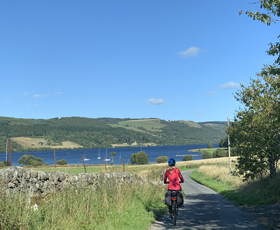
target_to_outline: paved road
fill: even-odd
[[[180,208],[177,222],[177,226],[173,226],[172,220],[168,219],[168,213],[167,213],[151,226],[147,230],[159,230],[172,229],[181,230],[186,229],[197,230],[201,229],[205,230],[216,229],[232,229],[236,230],[243,229],[249,229],[260,230],[267,229],[265,226],[258,222],[248,213],[240,211],[234,204],[235,203],[229,201],[214,191],[193,181],[189,176],[192,171],[187,171],[182,173],[185,181],[182,185],[186,193],[185,204],[183,208]]]

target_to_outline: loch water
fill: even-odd
[[[192,152],[188,150],[194,149],[198,149],[207,148],[207,144],[200,144],[198,145],[183,145],[161,146],[135,147],[110,148],[92,149],[61,150],[55,150],[56,157],[56,161],[63,159],[67,161],[68,164],[82,164],[82,155],[84,155],[87,160],[85,163],[89,165],[93,165],[104,164],[104,159],[106,156],[106,149],[107,151],[107,159],[112,159],[109,155],[112,151],[117,153],[113,160],[115,164],[123,164],[123,160],[125,164],[130,163],[130,158],[131,154],[136,153],[140,151],[144,151],[149,157],[149,163],[156,162],[156,158],[160,156],[166,156],[170,158],[173,158],[177,161],[182,161],[184,155],[194,155],[193,160],[197,160],[202,159],[202,152]],[[29,154],[34,156],[43,158],[45,162],[50,165],[54,165],[54,151],[39,151],[37,152],[30,152],[12,153],[12,162],[14,166],[19,166],[18,160],[25,154]],[[9,154],[4,153],[0,153],[0,161],[9,160]],[[217,148],[219,144],[213,144],[213,148]],[[99,150],[101,159],[97,159],[99,154]],[[106,163],[110,164],[111,160]]]

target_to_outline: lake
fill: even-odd
[[[130,158],[131,154],[136,153],[140,151],[144,151],[149,157],[149,162],[151,163],[156,162],[156,158],[159,156],[166,156],[170,158],[173,158],[177,161],[182,161],[184,155],[192,155],[194,156],[193,160],[197,160],[202,159],[202,153],[188,151],[192,149],[196,149],[207,148],[207,144],[202,144],[198,145],[184,145],[162,146],[135,147],[110,148],[92,149],[65,150],[56,150],[56,161],[63,159],[65,159],[68,164],[82,164],[82,155],[84,155],[88,160],[84,162],[91,165],[104,164],[104,159],[107,151],[107,159],[112,159],[109,155],[111,151],[116,152],[116,156],[114,158],[114,164],[122,164],[124,159],[124,164],[130,163]],[[29,154],[34,156],[43,158],[45,162],[50,165],[54,165],[54,158],[53,151],[40,151],[36,152],[30,152],[12,153],[12,162],[14,166],[19,166],[18,160],[25,154]],[[6,160],[6,153],[0,153],[0,161]],[[220,144],[213,144],[213,148],[217,148]],[[9,152],[7,155],[7,159],[9,162]],[[99,150],[101,159],[97,159],[99,155]],[[110,164],[111,160],[106,163]]]

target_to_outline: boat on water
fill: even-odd
[[[97,159],[101,159],[100,154],[100,148],[99,150],[99,154],[97,158]]]
[[[86,153],[85,151],[84,157],[84,161],[89,161],[91,159],[87,158],[86,157]]]
[[[106,152],[105,161],[110,161],[112,159],[108,158],[107,157],[107,149],[106,147]]]

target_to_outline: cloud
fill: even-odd
[[[211,91],[209,92],[207,92],[206,95],[213,95],[217,94],[217,92]]]
[[[22,96],[25,97],[27,97],[29,94],[29,92],[24,92]]]
[[[200,115],[204,113],[202,111],[198,111],[197,110],[196,115]]]
[[[62,92],[56,92],[53,94],[57,95],[62,94]]]
[[[233,89],[240,88],[241,87],[239,83],[230,82],[223,85],[221,85],[220,84],[219,89]]]
[[[34,94],[33,96],[34,98],[38,98],[45,97],[47,95],[42,95]]]
[[[152,98],[148,100],[147,99],[147,103],[156,104],[154,105],[159,105],[165,103],[164,99],[156,99]]]
[[[201,53],[201,51],[198,47],[192,46],[194,47],[191,47],[184,51],[179,52],[178,54],[184,58],[188,57],[197,56],[200,51]]]

